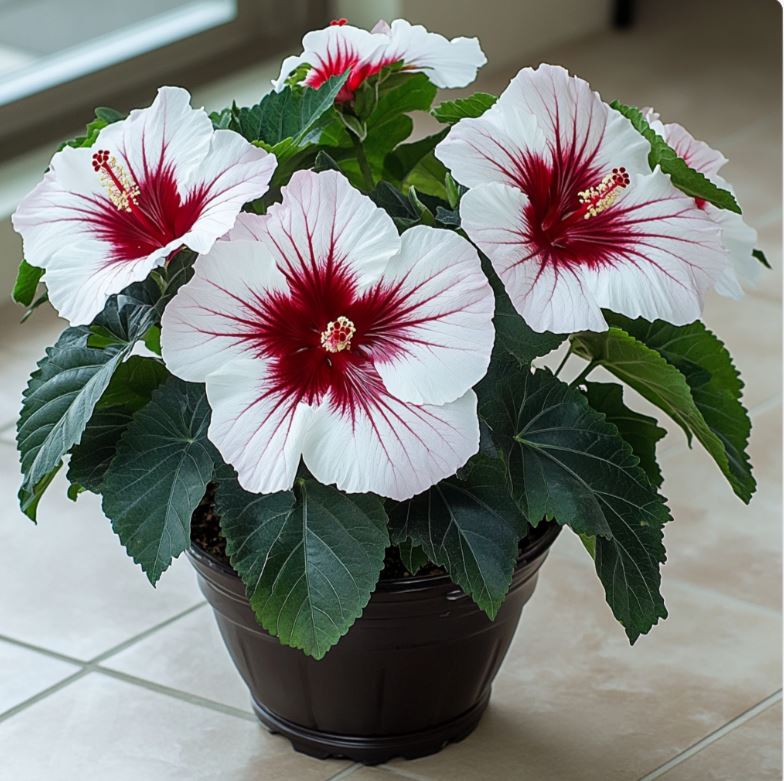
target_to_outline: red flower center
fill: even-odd
[[[193,190],[183,199],[178,190],[172,167],[160,160],[155,168],[146,167],[138,176],[126,162],[124,166],[107,150],[98,150],[92,157],[92,165],[106,191],[106,199],[93,198],[95,209],[91,209],[88,217],[97,235],[113,247],[109,262],[121,262],[145,257],[187,233],[202,213],[208,189],[202,186]]]
[[[630,246],[630,234],[625,219],[626,209],[616,204],[622,190],[630,186],[630,177],[624,167],[613,168],[610,173],[604,174],[593,165],[592,159],[581,160],[570,150],[558,149],[550,162],[537,155],[526,155],[518,164],[512,177],[529,198],[524,213],[526,232],[525,239],[532,249],[531,257],[537,257],[540,263],[563,269],[583,265],[595,267],[609,263]]]

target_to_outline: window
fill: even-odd
[[[124,110],[138,103],[149,103],[155,86],[167,82],[190,87],[247,64],[267,58],[295,44],[307,28],[320,25],[326,16],[325,0],[107,0],[0,0],[0,158],[7,158],[35,145],[58,138],[82,126],[95,105],[109,105]]]

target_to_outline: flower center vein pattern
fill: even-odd
[[[208,189],[203,186],[193,189],[183,200],[178,189],[172,166],[165,164],[162,157],[154,167],[146,166],[139,176],[127,162],[123,165],[107,150],[99,150],[92,156],[92,166],[107,194],[103,199],[97,197],[91,198],[93,209],[84,209],[84,216],[88,219],[99,238],[112,246],[109,263],[129,261],[147,256],[187,233],[199,217],[205,204]]]

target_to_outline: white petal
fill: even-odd
[[[459,37],[449,40],[440,34],[428,32],[422,25],[412,25],[407,20],[399,19],[393,21],[389,29],[389,46],[382,52],[385,62],[403,61],[407,70],[424,71],[432,83],[441,88],[456,88],[466,86],[475,80],[478,68],[484,65],[487,60],[476,38]]]
[[[350,273],[357,286],[364,286],[378,279],[389,259],[399,248],[400,240],[392,219],[367,197],[351,186],[344,176],[334,171],[315,173],[311,171],[297,171],[283,190],[282,203],[272,205],[264,216],[264,234],[261,238],[268,246],[280,269],[297,277],[333,264]]]
[[[301,55],[291,55],[284,58],[279,75],[277,79],[272,80],[272,84],[275,92],[280,92],[285,88],[288,77],[300,66],[309,62]]]
[[[482,270],[478,255],[471,244],[454,232],[417,225],[403,233],[400,253],[389,262],[380,290],[395,290],[389,315],[377,327],[376,344],[373,351],[374,364],[387,389],[400,400],[420,404],[441,404],[455,400],[476,384],[486,374],[494,339],[492,320],[494,305],[493,292]]]
[[[705,210],[712,220],[721,227],[722,243],[729,254],[732,269],[717,283],[716,290],[722,295],[737,298],[743,295],[743,288],[757,288],[762,276],[762,266],[752,254],[757,244],[758,235],[756,230],[746,224],[741,215],[725,209],[721,209],[706,203]]]
[[[296,474],[312,409],[277,391],[268,366],[264,360],[239,359],[229,362],[223,369],[209,375],[206,380],[206,391],[212,414],[208,436],[226,461],[234,467],[243,488],[254,493],[270,493],[291,488]]]
[[[462,197],[460,209],[462,225],[467,234],[488,257],[503,283],[515,308],[531,328],[536,331],[573,332],[579,330],[606,330],[606,324],[599,307],[590,292],[584,288],[581,275],[577,270],[564,269],[559,271],[542,263],[535,251],[526,240],[526,227],[523,214],[529,198],[519,190],[499,183],[490,183],[470,190]]]
[[[725,156],[705,143],[696,139],[681,125],[674,123],[663,124],[657,123],[656,130],[676,153],[692,168],[702,173],[719,186],[724,186],[724,180],[718,175],[718,171],[728,162]]]
[[[525,68],[519,72],[499,98],[497,105],[503,110],[513,105],[517,111],[527,111],[535,116],[553,153],[567,159],[571,156],[579,160],[590,160],[593,166],[603,172],[622,165],[632,174],[647,174],[651,170],[648,162],[649,144],[633,127],[630,121],[602,101],[600,95],[584,80],[571,75],[562,67],[543,64],[536,69]]]
[[[260,215],[244,212],[240,212],[231,230],[226,233],[221,239],[231,241],[237,240],[256,241],[260,241],[264,231],[265,219]]]
[[[129,169],[137,183],[141,183],[162,166],[169,164],[172,168],[182,196],[186,194],[185,184],[191,175],[202,163],[210,151],[210,143],[213,133],[212,123],[204,109],[191,109],[189,92],[179,87],[161,87],[150,108],[132,110],[125,120],[109,125],[101,131],[94,145],[94,149],[106,148],[119,156]]]
[[[303,452],[304,461],[316,479],[325,484],[335,483],[339,489],[353,493],[371,492],[397,500],[408,499],[454,473],[478,450],[479,433],[475,394],[471,390],[454,402],[441,406],[418,406],[404,403],[385,393],[379,379],[363,378],[363,406],[341,411],[332,408],[328,399],[314,413],[314,418]]]
[[[108,298],[133,283],[145,279],[152,269],[164,264],[168,254],[177,248],[172,244],[140,260],[106,264],[103,250],[97,242],[86,240],[70,244],[54,256],[46,271],[45,280],[50,302],[60,315],[74,325],[88,324],[102,311]]]
[[[638,177],[614,207],[625,211],[624,221],[629,231],[628,245],[608,264],[594,268],[582,267],[583,278],[599,305],[631,317],[642,317],[648,320],[661,319],[676,325],[691,323],[701,316],[705,294],[726,272],[729,263],[718,226],[694,204],[693,199],[680,193],[658,169],[648,177]]]
[[[263,302],[271,291],[287,290],[285,280],[266,248],[257,241],[236,240],[217,242],[211,252],[197,259],[192,279],[180,289],[163,313],[161,338],[162,354],[166,365],[173,374],[188,381],[203,382],[207,376],[235,357],[254,357],[258,355],[259,346],[251,337],[258,322],[263,316]]]
[[[189,190],[205,189],[204,208],[189,232],[183,236],[182,242],[199,254],[209,252],[215,240],[232,227],[243,205],[265,194],[277,163],[275,156],[249,143],[237,133],[227,130],[216,130],[213,135],[208,156],[189,180]]]

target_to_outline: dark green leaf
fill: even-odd
[[[411,575],[415,575],[428,563],[428,559],[423,549],[419,546],[414,544],[409,538],[398,543],[398,550],[404,566]]]
[[[44,273],[44,269],[30,265],[26,260],[22,260],[18,270],[16,279],[12,293],[12,297],[15,302],[28,307],[33,303],[38,286]]]
[[[168,373],[161,361],[153,358],[138,356],[132,356],[118,366],[106,390],[100,400],[99,407],[103,408],[121,405],[133,411],[141,408],[150,401],[153,391],[168,377]]]
[[[126,115],[110,107],[97,107],[95,110],[95,117],[109,124],[112,124],[125,118]]]
[[[480,116],[496,103],[497,97],[488,93],[478,92],[470,96],[450,101],[443,102],[434,108],[431,113],[440,122],[446,124],[453,124],[464,118],[475,118]]]
[[[763,251],[759,249],[754,249],[751,255],[760,262],[765,268],[770,269],[772,268]]]
[[[384,178],[401,184],[426,156],[430,155],[437,144],[446,136],[448,128],[440,132],[411,143],[401,144],[393,151],[387,154],[384,161]]]
[[[17,445],[21,458],[23,481],[19,494],[21,508],[35,520],[36,496],[52,471],[58,467],[62,458],[80,439],[85,426],[117,367],[123,359],[127,348],[121,345],[112,345],[103,350],[86,346],[90,330],[85,327],[67,328],[53,347],[49,348],[33,374],[23,395],[23,403],[17,427]]]
[[[520,510],[507,491],[503,465],[500,460],[477,456],[465,480],[454,477],[442,481],[432,488],[408,501],[397,504],[389,511],[393,542],[399,543],[409,540],[422,548],[429,560],[445,568],[454,582],[462,588],[490,618],[494,618],[509,588],[517,557],[518,543],[526,532]]]
[[[296,90],[286,86],[281,92],[270,92],[255,106],[239,109],[236,113],[236,128],[248,141],[260,140],[271,147],[292,138],[297,146],[314,139],[310,136],[318,134],[318,123],[322,116],[333,106],[335,98],[348,77],[348,71],[340,76],[332,77],[317,89],[307,88]]]
[[[714,459],[740,498],[747,503],[756,488],[746,452],[751,423],[741,401],[742,383],[723,344],[699,322],[680,327],[661,322],[634,321],[607,312],[611,328],[603,334],[584,333],[573,337],[576,352],[606,368],[670,416],[684,431],[688,437],[695,436]]]
[[[103,510],[127,551],[154,585],[175,558],[190,546],[190,517],[202,498],[212,475],[217,454],[207,438],[210,412],[203,386],[171,378],[154,392],[150,402],[135,413],[120,442],[115,456],[106,472],[101,486]]]
[[[389,183],[381,181],[370,195],[371,199],[393,219],[399,230],[404,230],[420,222],[421,215],[408,198],[403,195],[399,190]]]
[[[104,476],[116,452],[118,444],[132,418],[132,411],[124,407],[112,407],[96,410],[90,419],[78,444],[72,450],[67,475],[69,482],[81,486],[85,489],[95,493],[101,493]]]
[[[635,129],[643,135],[650,144],[649,162],[652,168],[659,164],[662,171],[670,176],[673,184],[688,195],[707,201],[717,206],[740,214],[741,210],[732,193],[717,186],[701,173],[692,168],[651,128],[638,108],[625,105],[616,100],[609,105],[630,120]]]
[[[623,394],[621,386],[613,383],[604,383],[588,382],[586,386],[586,392],[589,403],[594,409],[605,414],[607,421],[615,425],[623,439],[631,446],[633,452],[638,458],[652,485],[660,489],[662,482],[662,474],[656,458],[656,448],[658,441],[664,437],[667,432],[657,424],[656,419],[631,410],[623,402]]]
[[[296,493],[290,491],[266,495],[250,495],[222,471],[215,499],[231,563],[245,584],[252,607],[260,624],[284,643],[319,659],[345,634],[365,607],[376,584],[383,562],[388,540],[383,504],[376,496],[357,494],[347,495],[311,480],[297,480]]]
[[[480,412],[492,428],[494,440],[504,454],[513,491],[529,523],[535,526],[543,519],[569,526],[579,534],[596,537],[596,568],[615,616],[622,622],[632,642],[667,614],[659,590],[660,581],[659,564],[665,560],[661,526],[671,518],[663,500],[652,486],[629,445],[619,436],[617,428],[589,406],[583,394],[556,379],[547,369],[533,373],[523,369],[497,382],[493,393],[486,396]]]

